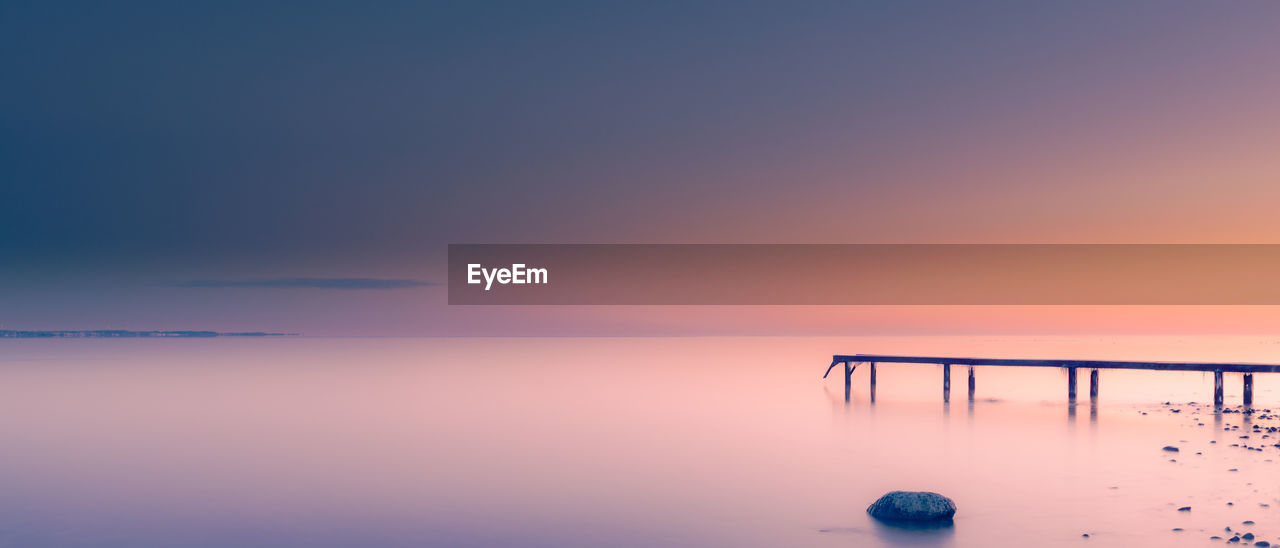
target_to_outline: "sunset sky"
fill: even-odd
[[[448,243],[1280,243],[1280,31],[1280,2],[1233,2],[1019,3],[584,3],[553,7],[536,3],[216,3],[0,3],[0,66],[6,67],[0,114],[0,322],[4,329],[196,329],[284,331],[323,335],[826,334],[912,332],[1277,332],[1280,309],[1269,307],[1026,308],[1001,307],[449,307],[443,284]]]

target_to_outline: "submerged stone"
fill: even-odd
[[[952,500],[938,493],[926,492],[893,491],[883,496],[868,507],[867,512],[872,516],[878,519],[888,521],[938,521],[951,520],[956,511],[956,506]]]

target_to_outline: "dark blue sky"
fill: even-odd
[[[177,283],[333,277],[440,281],[445,244],[452,242],[1276,241],[1273,150],[1276,142],[1280,5],[1273,3],[742,3],[481,3],[477,2],[115,3],[6,2],[0,6],[0,235],[0,321],[15,327],[223,328],[308,331],[317,315],[354,318],[323,323],[322,332],[428,332],[463,321],[439,304],[440,287],[400,288],[397,298],[304,295],[262,298],[282,288],[180,287]]]

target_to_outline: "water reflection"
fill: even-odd
[[[952,521],[918,523],[906,522],[885,522],[878,520],[872,520],[875,534],[887,544],[895,546],[949,546],[954,544],[955,525]]]
[[[1089,405],[1089,431],[1095,433],[1097,429],[1099,410],[1099,403],[1097,398],[1090,398]],[[1075,401],[1068,401],[1067,404],[1068,425],[1074,429],[1077,419],[1077,407],[1078,403]]]

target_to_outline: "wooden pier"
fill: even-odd
[[[1250,406],[1253,401],[1253,373],[1280,373],[1280,365],[1269,364],[1188,362],[1155,362],[1087,360],[1007,359],[856,354],[852,355],[835,355],[823,378],[838,364],[844,364],[846,402],[850,397],[851,376],[858,364],[869,364],[871,401],[875,401],[877,364],[892,363],[927,364],[941,365],[943,369],[943,401],[950,402],[950,374],[952,365],[968,366],[968,400],[973,401],[976,385],[974,366],[1031,367],[1049,367],[1066,369],[1068,376],[1068,400],[1075,401],[1077,393],[1077,370],[1090,369],[1090,398],[1097,398],[1099,391],[1098,371],[1102,369],[1120,369],[1166,371],[1197,371],[1215,373],[1214,405],[1220,407],[1223,403],[1223,373],[1228,372],[1243,373],[1243,403]]]

